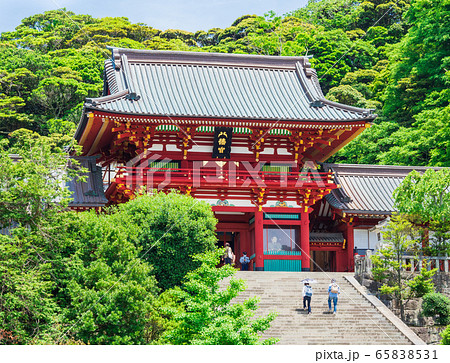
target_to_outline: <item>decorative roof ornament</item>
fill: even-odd
[[[321,108],[325,106],[325,104],[320,100],[315,100],[310,103],[310,107],[314,107]]]

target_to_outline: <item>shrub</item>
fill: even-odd
[[[424,295],[422,304],[423,316],[433,317],[437,316],[436,322],[440,325],[445,325],[450,324],[450,299],[444,295],[437,293],[431,293]]]
[[[142,250],[140,257],[152,265],[159,285],[164,291],[180,284],[184,276],[201,265],[191,257],[194,255],[215,249],[216,240],[215,227],[217,222],[209,205],[188,196],[173,192],[166,194],[161,192],[154,195],[147,194],[139,196],[127,203],[120,205],[117,215],[120,220],[127,220],[136,226],[139,246]]]
[[[275,338],[261,339],[262,333],[270,328],[270,324],[275,318],[277,314],[273,312],[265,316],[255,317],[258,306],[259,298],[253,296],[241,303],[232,303],[230,302],[246,289],[244,280],[231,278],[226,286],[221,286],[221,281],[234,275],[235,270],[229,264],[217,269],[223,249],[196,255],[192,257],[200,264],[199,268],[187,274],[181,286],[171,290],[172,296],[178,300],[178,310],[171,308],[167,311],[172,320],[172,325],[167,328],[160,341],[167,344],[184,345],[267,345],[274,344],[279,340]]]
[[[450,345],[450,325],[448,325],[445,330],[441,333],[441,337],[444,338],[441,340],[441,344],[444,345]]]

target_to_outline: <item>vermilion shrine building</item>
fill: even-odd
[[[376,117],[370,110],[353,107],[325,100],[318,78],[307,57],[283,57],[185,52],[134,50],[113,48],[111,60],[106,60],[103,97],[86,100],[81,122],[76,133],[76,139],[82,147],[82,163],[89,167],[91,174],[88,183],[72,185],[75,197],[72,208],[81,209],[128,201],[142,186],[166,191],[174,189],[209,203],[218,221],[217,228],[218,244],[229,242],[238,257],[245,251],[253,258],[253,270],[292,271],[319,269],[349,271],[353,269],[354,231],[358,226],[368,229],[385,217],[386,210],[376,210],[379,206],[359,207],[346,190],[340,189],[339,170],[342,174],[342,182],[352,189],[343,165],[323,164],[328,158],[361,133]],[[360,181],[353,191],[362,186]]]

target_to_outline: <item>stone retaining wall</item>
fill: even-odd
[[[445,326],[438,326],[434,325],[434,319],[430,317],[425,317],[421,315],[422,298],[419,298],[409,300],[405,307],[405,322],[422,340],[431,345],[436,344],[440,344],[441,337],[440,334],[445,328]],[[370,274],[365,273],[354,277],[362,286],[366,288],[369,294],[373,294],[385,304],[394,314],[400,318],[400,309],[393,300],[387,296],[379,294],[379,289],[382,285],[380,282],[374,281]],[[439,273],[434,276],[433,281],[434,282],[436,291],[450,297],[450,274],[443,273]]]

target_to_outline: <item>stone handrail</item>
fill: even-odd
[[[402,257],[402,263],[406,265],[407,264],[411,265],[405,270],[415,272],[419,272],[422,267],[426,267],[428,271],[434,268],[438,268],[438,272],[449,273],[450,257],[441,257],[419,256],[410,256],[406,255]],[[371,274],[372,262],[370,258],[371,254],[371,251],[366,251],[368,252],[366,256],[355,255],[355,275],[359,276],[365,273]]]

